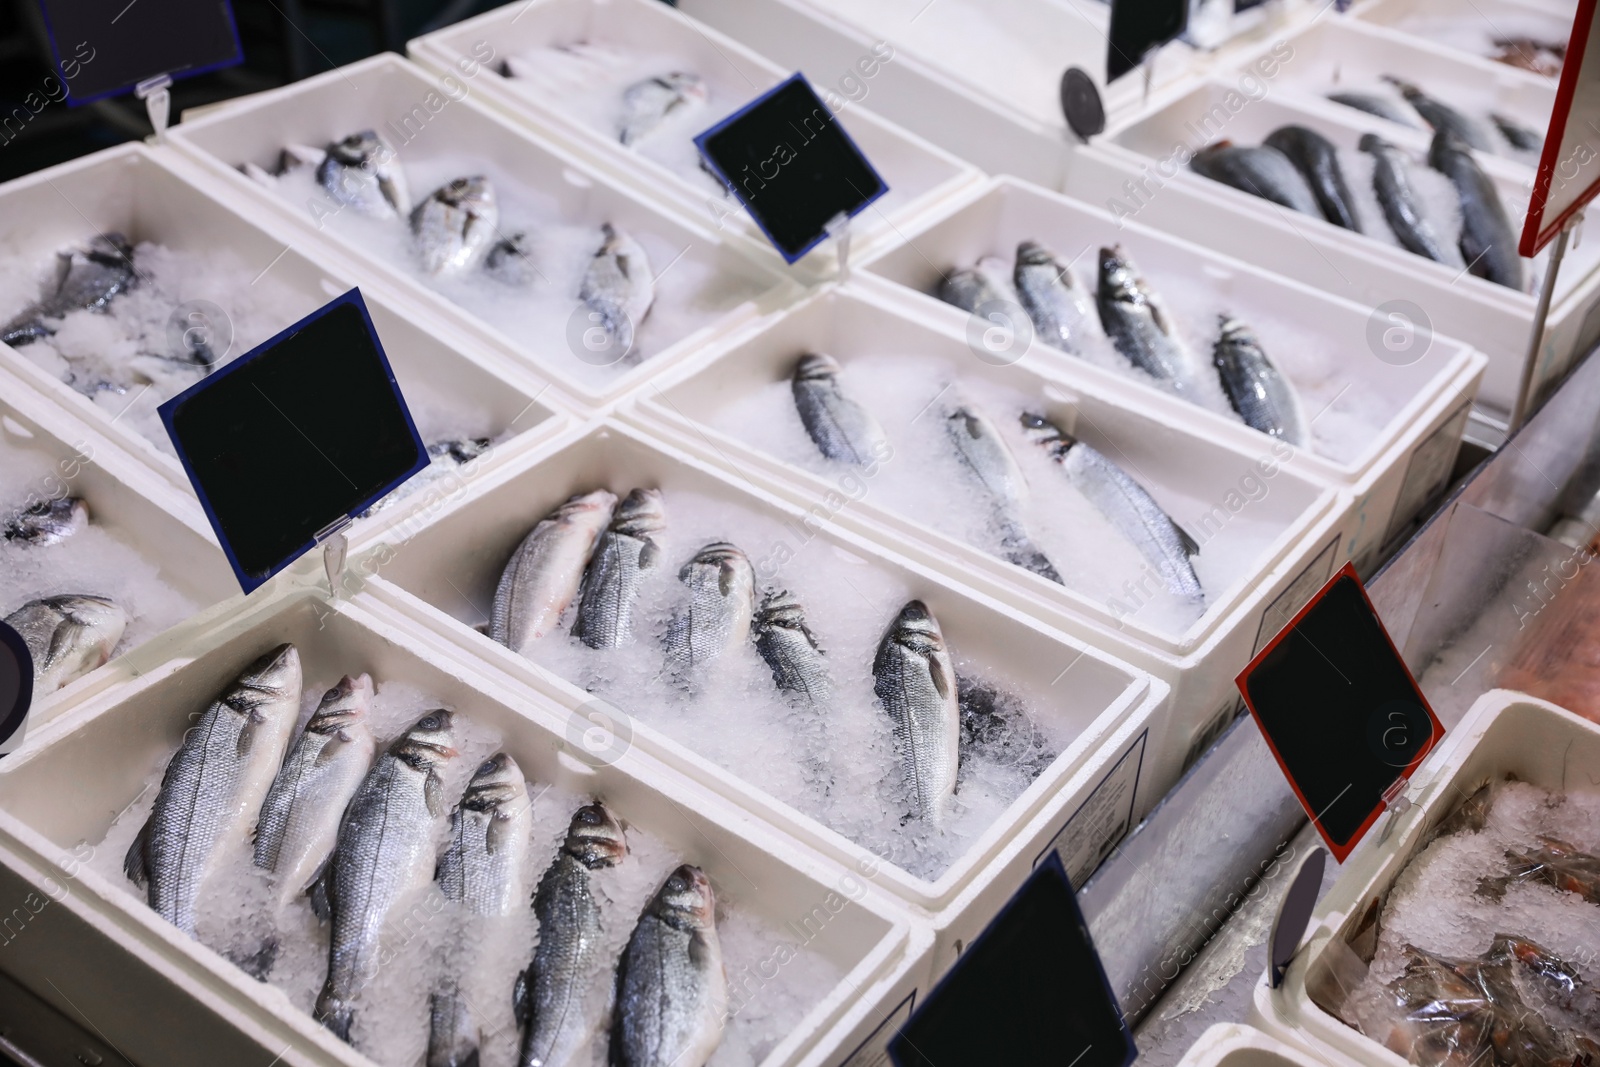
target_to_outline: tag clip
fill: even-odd
[[[325,527],[314,535],[314,542],[323,546],[324,571],[328,579],[330,595],[337,598],[346,563],[348,540],[344,531],[353,523],[349,515],[342,517]]]
[[[827,235],[835,240],[838,259],[838,273],[837,280],[841,283],[847,282],[849,277],[849,254],[851,233],[849,215],[841,211],[829,220],[825,228]]]
[[[161,74],[137,83],[134,94],[145,103],[148,117],[154,130],[154,137],[157,144],[166,144],[165,134],[169,123],[171,99],[170,95],[171,77],[167,74]]]

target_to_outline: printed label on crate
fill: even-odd
[[[1299,610],[1326,582],[1332,570],[1341,536],[1336,534],[1327,546],[1310,561],[1282,593],[1271,602],[1264,611],[1252,651],[1252,656],[1260,652],[1269,640],[1278,633]]]
[[[1180,773],[1185,772],[1191,767],[1212,747],[1238,715],[1243,707],[1242,700],[1237,697],[1230,697],[1222,703],[1203,727],[1194,734],[1184,760]]]
[[[841,1063],[838,1067],[889,1067],[891,1060],[888,1048],[889,1042],[909,1018],[913,1010],[917,991],[913,991],[889,1012],[878,1028]]]
[[[1454,465],[1470,409],[1470,401],[1462,403],[1444,422],[1419,444],[1411,458],[1386,531],[1380,544],[1386,546],[1411,523],[1423,506],[1445,488]]]
[[[1131,828],[1140,775],[1148,734],[1148,729],[1137,737],[1068,820],[1050,843],[1034,860],[1035,867],[1052,852],[1058,856],[1074,887],[1080,887]]]

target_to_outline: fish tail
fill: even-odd
[[[1059,573],[1042,550],[1034,544],[1029,536],[1019,528],[1014,528],[1005,534],[1002,544],[1005,559],[1009,562],[1057,584],[1065,584]]]
[[[323,1025],[347,1044],[350,1040],[350,1031],[353,1020],[353,1009],[329,987],[325,986],[316,1003],[316,1016]]]

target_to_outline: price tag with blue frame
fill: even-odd
[[[244,58],[231,5],[228,0],[39,0],[57,71],[61,73],[70,106],[76,106],[134,90],[140,83],[164,75],[175,80],[238,65]]]

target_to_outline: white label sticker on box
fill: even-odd
[[[1079,889],[1131,828],[1138,784],[1148,735],[1148,729],[1137,737],[1063,826],[1050,843],[1035,859],[1034,867],[1053,850],[1058,854],[1073,886]]]
[[[910,1017],[915,1003],[916,989],[888,1013],[882,1024],[838,1066],[841,1067],[888,1067],[891,1063],[888,1048],[889,1042]]]
[[[1465,402],[1416,447],[1412,455],[1385,534],[1379,548],[1389,545],[1399,533],[1407,527],[1426,503],[1445,488],[1454,464],[1470,409],[1470,402]]]

